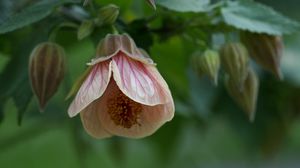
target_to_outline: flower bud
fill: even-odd
[[[197,53],[196,52],[193,56],[193,64],[192,62],[194,68],[199,75],[208,75],[210,79],[214,82],[215,85],[217,85],[218,79],[218,75],[220,67],[220,58],[218,52],[211,50],[206,50],[203,54]]]
[[[40,111],[43,111],[48,101],[56,92],[63,78],[64,74],[64,69],[65,63],[64,56],[65,58],[65,53],[63,48],[57,44],[50,42],[46,42],[40,44],[35,47],[31,54],[29,62],[29,74],[32,87],[34,93],[37,97],[38,101],[39,101]]]
[[[116,21],[119,14],[119,7],[113,4],[109,4],[109,5],[102,7],[99,11],[98,19],[96,20],[96,24],[101,25],[105,25],[105,24],[109,25],[114,23]]]
[[[261,34],[248,32],[245,32],[241,34],[241,39],[248,49],[251,57],[260,65],[265,69],[269,71],[275,75],[278,79],[282,79],[283,77],[282,73],[280,69],[280,64],[283,51],[283,43],[281,37],[277,36],[273,36],[265,34]]]
[[[248,72],[249,56],[248,52],[244,45],[240,43],[227,43],[222,47],[220,51],[220,55],[222,63],[222,65],[224,69],[229,75],[232,81],[234,81],[237,85],[242,87],[244,82],[247,77]]]
[[[155,10],[156,8],[155,0],[147,0],[148,4],[149,3]]]
[[[259,86],[259,80],[257,76],[253,70],[249,68],[248,74],[246,79],[243,85],[243,90],[240,90],[239,86],[237,86],[235,82],[232,80],[233,78],[228,77],[225,82],[225,83],[227,90],[230,95],[236,102],[246,113],[248,116],[250,121],[253,122],[255,117],[256,106],[258,94]]]
[[[77,37],[80,41],[81,40],[88,36],[93,32],[94,28],[94,23],[92,21],[88,20],[87,20],[83,22],[82,23],[79,28],[77,33]]]

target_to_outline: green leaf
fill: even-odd
[[[0,74],[0,113],[4,113],[3,112],[1,107],[8,99],[12,98],[18,110],[18,123],[21,124],[21,120],[24,113],[33,95],[31,91],[30,84],[28,76],[28,60],[31,51],[37,44],[46,40],[48,32],[47,28],[38,28],[33,31],[29,33],[27,33],[25,37],[28,37],[20,40],[15,40],[12,35],[12,39],[7,39],[10,40],[16,41],[14,45],[16,49],[12,51],[10,61],[6,65],[3,70]],[[34,36],[34,34],[39,34],[39,36]],[[49,22],[45,22],[44,24]],[[0,49],[1,50],[2,45]],[[0,115],[1,120],[1,114]]]
[[[291,33],[297,31],[300,27],[298,23],[282,15],[271,8],[259,3],[255,2],[251,0],[243,0],[239,1],[227,1],[226,5],[220,10],[223,16],[225,23],[239,29],[246,30],[253,32],[260,33],[264,33],[272,35],[279,35]]]
[[[93,21],[89,20],[87,20],[83,22],[82,23],[79,28],[77,34],[78,41],[79,40],[81,40],[87,37],[92,33],[94,29],[94,25]]]
[[[23,80],[20,81],[19,86],[14,92],[13,95],[13,99],[18,110],[18,124],[21,125],[24,113],[25,113],[28,106],[33,96],[29,82],[28,76],[24,74]]]
[[[0,104],[0,108],[6,100],[12,97],[18,110],[18,123],[21,124],[21,120],[23,115],[26,110],[29,103],[33,95],[32,94],[27,74],[27,64],[26,66],[28,56],[20,54],[20,55],[16,54],[18,55],[13,58],[7,65],[4,70],[0,75],[0,80],[3,81],[0,85],[1,89],[0,90],[1,91],[0,96],[0,100],[2,104]],[[0,123],[1,121],[1,117],[3,117],[3,114],[0,114]],[[3,113],[3,109],[0,109],[0,113]],[[17,57],[21,55],[21,59],[18,58],[20,57]]]
[[[17,53],[5,68],[3,72],[0,75],[0,80],[2,81],[0,85],[1,89],[0,98],[1,103],[0,106],[8,99],[12,97],[18,110],[18,123],[21,124],[21,120],[24,113],[32,97],[32,94],[27,74],[27,59],[29,55],[28,51],[25,51],[26,54],[18,53]],[[0,123],[1,121],[1,114],[0,115]],[[25,50],[19,49],[23,51]]]
[[[10,8],[9,1],[0,1],[0,22],[4,20],[7,16],[9,12]]]
[[[50,15],[54,8],[66,3],[76,3],[80,1],[78,0],[50,0],[52,1],[46,0],[42,0],[24,9],[17,13],[15,13],[10,16],[6,19],[4,21],[0,22],[0,34],[3,34],[23,27],[36,22]]]
[[[175,11],[182,12],[204,12],[209,10],[209,8],[210,0],[157,0],[156,3],[162,6]]]

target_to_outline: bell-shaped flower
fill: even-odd
[[[82,84],[75,98],[71,104],[68,111],[70,117],[73,117],[79,113],[85,130],[92,136],[98,138],[106,138],[114,135],[132,138],[141,138],[152,134],[165,123],[173,118],[175,109],[173,99],[167,84],[156,68],[154,63],[145,51],[138,48],[133,40],[127,35],[113,35],[109,34],[98,44],[96,58],[91,61],[88,65],[92,66],[91,71]]]

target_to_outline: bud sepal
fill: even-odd
[[[255,118],[256,108],[258,95],[259,87],[259,79],[254,71],[250,68],[249,68],[247,77],[243,85],[243,90],[240,90],[239,86],[237,86],[235,82],[228,75],[225,81],[225,85],[227,90],[229,94],[235,101],[243,110],[247,115],[248,116],[250,121],[253,122]]]
[[[246,48],[243,44],[239,43],[227,43],[221,48],[220,53],[221,60],[222,64],[222,66],[231,79],[233,81],[242,89],[243,84],[246,79],[248,74],[249,60],[249,56],[248,52]]]

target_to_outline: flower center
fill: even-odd
[[[140,115],[141,111],[142,112],[142,105],[132,100],[126,96],[122,93],[119,93],[118,95],[110,99],[108,99],[107,103],[108,109],[108,113],[110,116],[113,122],[117,125],[122,126],[125,128],[131,128],[132,126],[136,124],[140,125],[139,121]]]

